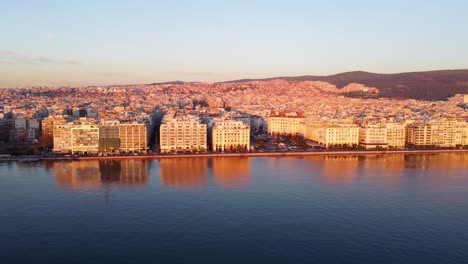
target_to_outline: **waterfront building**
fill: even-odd
[[[99,126],[91,121],[85,119],[81,119],[74,123],[69,123],[61,125],[56,125],[53,132],[54,140],[54,147],[53,151],[57,153],[69,153],[73,154],[88,153],[98,153],[99,143]]]
[[[214,123],[212,130],[212,147],[213,151],[238,150],[246,150],[250,149],[250,126],[241,121],[231,120],[221,120]]]
[[[405,141],[406,127],[404,123],[389,122],[386,124],[387,132],[387,144],[389,148],[404,148],[405,146]]]
[[[362,124],[359,130],[359,145],[365,149],[382,148],[388,148],[387,133],[387,129],[386,125],[381,122],[366,122]]]
[[[99,133],[99,126],[95,124],[79,124],[71,126],[71,135],[72,153],[98,153]]]
[[[50,148],[54,146],[53,141],[53,136],[54,128],[56,125],[63,124],[67,123],[68,116],[58,115],[53,115],[47,117],[42,120],[42,130],[41,143],[44,148]]]
[[[71,138],[71,124],[62,124],[60,125],[55,125],[53,129],[53,151],[57,153],[71,153],[72,151]]]
[[[283,134],[281,135],[290,134],[304,134],[305,122],[304,124],[305,119],[303,113],[299,112],[289,111],[290,112],[282,111],[272,111],[267,118],[267,125],[269,134]]]
[[[120,135],[119,128],[120,122],[115,120],[110,121],[102,121],[99,128],[99,153],[117,153],[120,149]]]
[[[160,150],[162,153],[188,151],[192,152],[195,151],[207,151],[207,125],[200,123],[198,116],[190,115],[168,113],[164,118],[160,127]]]
[[[144,153],[147,151],[148,139],[147,128],[145,124],[135,123],[130,123],[126,124],[119,124],[120,151],[126,153],[132,152],[133,153],[137,152],[140,153]]]
[[[449,147],[462,146],[467,145],[467,123],[463,121],[454,119],[439,119],[429,122],[412,124],[406,127],[406,134],[407,132],[406,140],[407,144],[418,146],[428,146]]]
[[[338,146],[345,147],[353,147],[358,145],[359,141],[359,126],[355,124],[348,120],[329,120],[327,121],[309,121],[306,126],[306,138],[322,145],[327,148],[332,147]]]
[[[423,146],[428,146],[432,144],[432,127],[430,124],[426,123],[415,123],[408,125],[406,128],[406,145]]]
[[[432,144],[436,146],[447,147],[453,147],[459,145],[464,145],[463,142],[464,131],[466,127],[466,122],[461,121],[454,119],[440,119],[431,124],[432,136]]]

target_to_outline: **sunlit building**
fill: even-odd
[[[304,128],[305,124],[304,123],[305,119],[302,112],[297,112],[289,111],[291,112],[281,111],[272,111],[267,118],[267,128],[269,134],[304,134]]]
[[[423,146],[428,146],[451,147],[467,145],[467,123],[463,121],[452,119],[441,119],[430,122],[412,124],[406,127],[406,141],[408,145]]]
[[[365,123],[360,127],[359,132],[359,145],[364,148],[368,149],[379,148],[387,148],[388,144],[387,139],[387,128],[385,124],[379,122],[377,123]]]
[[[128,124],[120,124],[119,127],[120,149],[121,152],[132,152],[132,153],[136,152],[143,153],[147,151],[148,139],[147,128],[145,124],[133,123]]]
[[[355,124],[348,120],[333,120],[329,121],[316,121],[308,122],[306,126],[306,138],[322,145],[327,148],[332,147],[350,147],[357,146],[359,142],[359,126]]]
[[[453,147],[459,145],[465,145],[463,141],[464,134],[466,127],[466,122],[460,121],[453,119],[441,119],[431,124],[432,136],[432,144],[438,146]]]
[[[404,123],[402,123],[390,122],[386,124],[387,132],[387,143],[389,148],[404,148],[405,146],[405,141],[406,127]]]
[[[99,129],[99,153],[114,153],[119,152],[120,148],[120,135],[119,128],[120,122],[113,120],[111,121],[105,121],[101,122]]]
[[[406,145],[423,146],[428,146],[432,144],[432,128],[431,124],[425,123],[413,123],[415,124],[411,124],[406,127]]]
[[[67,116],[59,115],[52,115],[54,116],[49,116],[43,119],[42,122],[42,138],[41,140],[42,146],[46,148],[50,148],[54,146],[53,138],[54,126],[64,124],[68,122],[68,118]]]
[[[53,151],[57,153],[98,153],[99,141],[99,126],[85,119],[82,119],[74,123],[69,123],[61,125],[56,125],[53,132],[54,138],[54,147]]]
[[[207,151],[207,125],[200,123],[199,118],[191,115],[167,114],[163,120],[160,129],[160,151],[163,153],[171,152],[194,151]]]
[[[212,145],[213,151],[238,150],[248,150],[250,147],[250,126],[241,121],[231,120],[221,120],[216,122],[213,126],[212,131]]]

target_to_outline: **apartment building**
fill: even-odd
[[[406,125],[403,123],[390,122],[386,124],[387,132],[387,144],[389,148],[404,148],[405,146]]]
[[[53,136],[54,146],[53,151],[57,153],[98,153],[99,141],[99,126],[91,121],[87,121],[86,119],[81,119],[73,123],[69,123],[61,125],[55,125],[53,132]]]
[[[308,122],[306,126],[306,138],[313,141],[318,143],[326,147],[326,148],[338,146],[345,146],[349,147],[353,146],[357,146],[359,142],[359,126],[349,121],[339,120],[334,120],[332,121]]]
[[[168,113],[164,118],[160,127],[160,151],[163,153],[171,152],[194,151],[207,151],[207,124],[201,124],[198,116]]]
[[[238,150],[248,150],[250,147],[250,126],[246,124],[242,121],[230,120],[221,120],[214,123],[212,130],[212,147],[213,151]]]
[[[120,148],[120,135],[119,128],[120,122],[115,120],[110,121],[102,121],[99,128],[99,153],[115,153],[119,152]]]
[[[99,137],[99,126],[95,124],[79,124],[71,126],[71,135],[72,153],[98,153]]]
[[[58,115],[53,115],[47,117],[42,120],[42,136],[41,140],[42,146],[46,148],[50,148],[54,146],[53,137],[54,127],[57,125],[66,124],[68,121],[68,116]]]
[[[127,124],[119,124],[120,151],[126,153],[132,152],[133,153],[137,152],[140,153],[144,153],[147,151],[148,139],[147,128],[145,124],[135,123],[131,123]]]
[[[282,111],[272,111],[267,118],[267,128],[269,134],[304,134],[305,126],[305,120],[304,116],[302,112],[298,112],[288,111],[290,112]]]
[[[438,146],[453,147],[459,145],[464,145],[464,134],[466,126],[466,122],[461,121],[453,119],[441,119],[436,121],[431,124],[432,136],[432,145]]]
[[[413,123],[415,124],[411,124],[406,127],[406,145],[423,146],[428,146],[432,144],[432,128],[431,124],[425,123]]]
[[[412,124],[406,127],[406,140],[407,144],[418,146],[429,146],[429,145],[441,147],[448,147],[463,146],[468,144],[467,139],[468,135],[467,126],[467,122],[453,119],[440,119],[429,122]]]
[[[360,127],[359,132],[359,145],[367,149],[380,148],[388,148],[387,133],[387,128],[385,124],[378,122],[380,123],[365,123]]]

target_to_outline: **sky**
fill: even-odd
[[[446,69],[468,69],[468,1],[372,0],[350,1],[326,0],[251,1],[181,0],[113,0],[47,1],[0,0],[0,87],[47,86],[75,86],[146,83],[180,80],[213,82],[245,78],[308,75],[325,75],[357,70],[384,73]]]

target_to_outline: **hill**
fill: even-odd
[[[228,83],[269,80],[276,79],[284,79],[292,81],[321,81],[328,82],[335,85],[340,89],[351,83],[359,83],[371,87],[377,87],[380,91],[379,97],[407,99],[439,100],[443,100],[458,93],[468,93],[468,69],[461,70],[448,70],[417,72],[413,72],[390,74],[382,74],[359,71],[348,72],[327,76],[307,76],[285,77],[278,77],[262,79],[246,79],[226,82]]]

